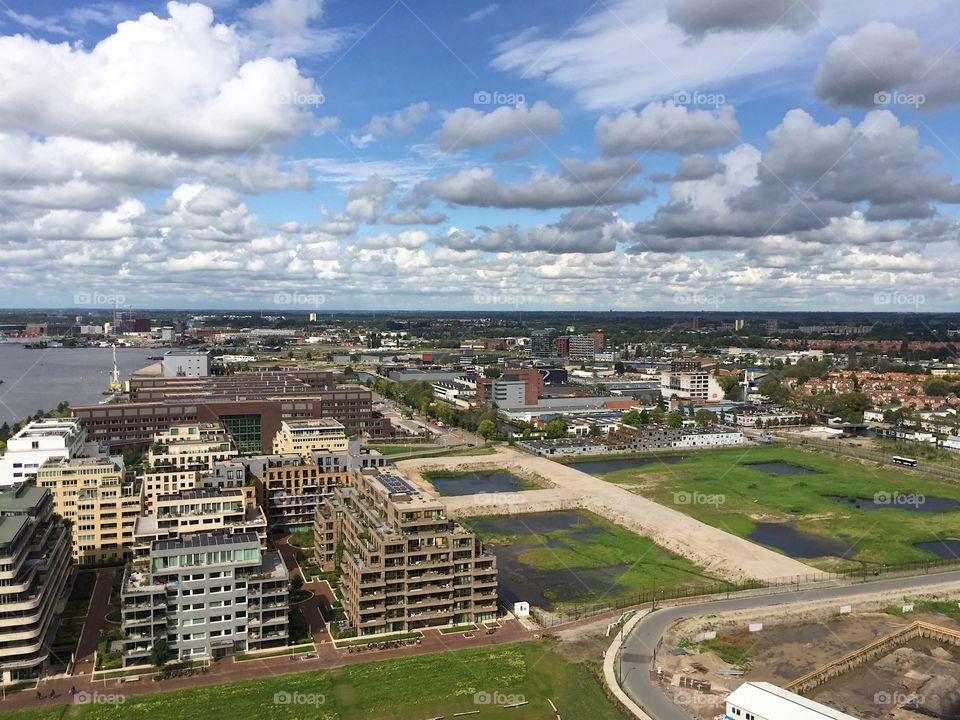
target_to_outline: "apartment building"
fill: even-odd
[[[267,520],[262,508],[249,503],[242,488],[217,489],[203,488],[159,496],[150,513],[137,519],[135,527],[133,552],[135,557],[147,557],[153,541],[174,539],[186,533],[229,529],[241,529],[246,532],[255,532],[265,547],[266,539]]]
[[[724,397],[724,391],[715,378],[708,370],[700,368],[699,363],[687,361],[673,363],[670,370],[661,373],[660,391],[665,400],[676,399],[680,401],[707,402],[721,402]]]
[[[4,685],[38,678],[46,663],[57,627],[59,612],[68,590],[70,559],[70,534],[65,524],[54,512],[52,497],[47,490],[32,485],[20,484],[0,492],[0,678]]]
[[[326,450],[333,452],[343,452],[347,450],[348,442],[344,425],[332,418],[318,418],[318,419],[284,420],[273,442],[273,454],[297,454],[306,459],[311,451]]]
[[[537,405],[540,397],[544,394],[545,386],[544,373],[538,368],[506,368],[498,379],[481,378],[477,381],[476,392],[476,401],[478,405],[486,405],[495,402],[502,407],[513,407]]]
[[[286,646],[288,638],[288,574],[278,553],[265,550],[262,537],[242,525],[230,525],[220,529],[189,533],[151,541],[146,555],[134,559],[125,572],[121,592],[121,627],[124,638],[123,665],[133,667],[150,664],[150,654],[156,638],[165,637],[173,655],[180,660],[204,658],[218,659],[229,655]]]
[[[331,494],[334,488],[349,483],[352,471],[370,467],[386,466],[386,458],[379,452],[361,448],[358,439],[349,442],[347,452],[332,452],[328,450],[311,451],[306,458],[296,454],[256,456],[242,459],[255,486],[257,504],[265,509],[270,527],[293,530],[313,526],[316,508],[321,496]]]
[[[51,494],[54,512],[70,522],[73,558],[79,564],[94,564],[121,560],[129,556],[132,550],[136,520],[143,510],[143,486],[140,478],[127,476],[121,456],[112,457],[102,454],[97,456],[47,460],[38,470],[36,484]]]
[[[230,436],[221,424],[215,423],[194,423],[173,426],[156,434],[148,452],[149,471],[143,475],[145,506],[149,510],[158,496],[201,487],[201,474],[213,470],[218,463],[227,461],[238,454]]]
[[[497,614],[497,573],[495,556],[487,552],[475,535],[446,516],[443,504],[418,492],[391,466],[354,472],[351,486],[337,488],[318,505],[315,526],[315,559],[328,570],[339,562],[343,608],[359,636],[494,620]]]
[[[7,487],[35,479],[37,470],[46,460],[57,459],[64,459],[86,454],[88,444],[86,434],[80,421],[74,419],[48,419],[33,421],[16,433],[7,441],[5,453],[0,459],[0,487]]]

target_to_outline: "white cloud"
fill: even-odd
[[[561,126],[561,113],[545,102],[539,101],[528,107],[524,104],[513,106],[502,106],[485,113],[472,108],[463,107],[456,110],[446,116],[441,130],[437,133],[436,140],[441,149],[447,152],[456,152],[463,149],[495,144],[529,134],[536,136],[552,135],[558,132]]]
[[[668,101],[663,103],[649,103],[638,113],[629,109],[615,117],[602,116],[596,126],[597,141],[604,153],[614,155],[640,151],[645,152],[672,152],[683,153],[704,151],[733,144],[738,138],[740,130],[733,106],[724,105],[715,112],[701,109],[691,109]]]

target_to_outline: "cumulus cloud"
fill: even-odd
[[[530,133],[536,136],[551,135],[559,131],[561,126],[561,113],[546,102],[538,101],[529,107],[524,104],[513,106],[502,106],[485,113],[472,108],[460,108],[446,116],[442,127],[436,136],[436,141],[440,148],[447,152],[455,152],[463,149],[490,145],[517,138]]]
[[[57,45],[23,36],[0,36],[0,75],[8,79],[0,85],[0,129],[77,137],[103,142],[134,141],[158,152],[171,151],[185,154],[247,152],[288,140],[302,129],[308,109],[299,104],[320,92],[311,80],[301,75],[295,61],[264,57],[241,62],[241,42],[233,29],[216,23],[209,7],[170,2],[166,19],[147,12],[137,20],[120,23],[115,33],[88,51],[81,46]]]
[[[483,207],[544,209],[569,207],[614,205],[636,202],[647,196],[648,192],[644,187],[624,185],[624,181],[633,177],[640,170],[637,164],[633,171],[619,177],[609,174],[577,179],[568,173],[561,175],[545,172],[537,172],[526,182],[510,183],[499,180],[490,168],[469,168],[433,181],[425,181],[414,191],[433,196],[451,204]]]
[[[605,154],[616,155],[634,152],[700,152],[732,144],[738,137],[740,131],[733,106],[724,105],[715,112],[678,105],[671,101],[649,103],[638,113],[630,109],[614,117],[604,116],[597,122],[596,129],[597,142]]]
[[[413,131],[418,124],[429,115],[429,102],[419,102],[411,104],[400,110],[390,114],[375,115],[366,126],[362,128],[359,135],[355,134],[351,135],[351,142],[356,146],[362,148],[377,140],[406,135]]]
[[[827,49],[818,67],[814,89],[819,98],[836,106],[872,107],[890,104],[896,100],[894,93],[898,91],[915,96],[914,106],[927,110],[960,101],[960,85],[956,80],[960,67],[960,55],[952,49],[925,52],[915,31],[887,22],[870,22],[851,35],[838,37]],[[910,104],[910,98],[904,98],[903,104]]]
[[[669,21],[678,26],[692,38],[699,39],[711,32],[734,31],[755,31],[778,27],[794,31],[805,30],[816,24],[820,9],[820,0],[668,0],[666,9]]]

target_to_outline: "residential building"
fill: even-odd
[[[241,504],[238,494],[203,490],[180,493],[180,498],[164,496],[155,509],[156,530],[167,534],[166,538],[149,539],[151,529],[143,525],[144,544],[125,572],[121,589],[121,627],[124,638],[123,665],[129,667],[148,665],[155,638],[165,637],[173,656],[180,660],[211,658],[286,646],[288,638],[288,574],[278,552],[265,550],[265,519]],[[184,522],[203,521],[214,529],[184,532]]]
[[[766,682],[746,682],[727,696],[724,720],[858,720],[852,716],[788,691]]]
[[[354,471],[351,486],[338,487],[317,506],[315,529],[315,554],[318,564],[331,570],[340,559],[342,602],[347,618],[361,636],[493,620],[497,613],[497,578],[496,559],[472,533],[447,517],[442,503],[419,493],[392,466]]]
[[[66,600],[70,568],[70,534],[64,522],[55,514],[51,495],[47,490],[28,484],[19,484],[0,492],[0,677],[4,685],[33,680],[39,677],[48,659],[62,605]]]
[[[485,378],[477,380],[476,404],[485,405],[495,402],[502,407],[534,406],[538,404],[538,400],[545,393],[544,374],[539,368],[507,368],[502,373],[500,377],[495,379]]]
[[[230,436],[220,423],[193,423],[182,425],[177,425],[156,433],[148,451],[147,460],[150,468],[143,476],[145,508],[149,510],[157,496],[200,487],[202,473],[212,471],[217,464],[229,460],[238,454]]]
[[[462,407],[468,407],[471,400],[475,399],[477,391],[477,382],[474,378],[463,375],[453,380],[439,380],[432,383],[435,399],[444,401],[448,403]]]
[[[113,448],[149,444],[155,433],[176,425],[196,423],[221,423],[230,435],[238,451],[244,454],[256,454],[270,448],[283,420],[318,418],[331,418],[367,437],[391,436],[390,420],[372,409],[372,392],[361,386],[333,386],[332,374],[306,371],[283,373],[237,373],[227,376],[159,378],[137,376],[130,380],[132,402],[115,404],[71,407],[71,413],[82,420],[90,437]]]
[[[171,350],[165,353],[162,360],[162,377],[205,377],[210,375],[210,355],[207,351]]]
[[[342,452],[347,450],[348,442],[344,426],[337,421],[329,418],[298,420],[284,420],[273,442],[273,454],[297,454],[306,459],[312,451],[321,450],[328,450],[332,452]]]
[[[70,522],[73,558],[79,564],[92,564],[120,561],[132,553],[135,523],[143,508],[143,487],[141,479],[126,473],[121,456],[112,457],[102,454],[96,456],[49,460],[38,469],[36,484],[50,493],[54,512]]]
[[[82,425],[77,418],[45,419],[33,421],[9,438],[6,444],[5,454],[0,459],[0,487],[7,487],[34,479],[38,468],[47,460],[71,458],[86,453],[87,437]]]
[[[220,489],[202,488],[193,490],[187,490],[159,496],[151,512],[136,519],[134,535],[134,556],[147,557],[151,546],[154,541],[174,539],[186,533],[230,529],[256,533],[262,544],[266,544],[267,521],[263,508],[250,502],[241,488]]]
[[[683,361],[672,363],[671,370],[661,373],[660,391],[665,400],[675,399],[680,401],[709,402],[721,402],[724,397],[724,391],[715,378],[708,370],[701,368],[698,362]]]

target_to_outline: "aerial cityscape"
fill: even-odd
[[[960,183],[960,24],[948,0],[500,0],[116,0],[6,0],[0,13],[0,720],[310,719],[353,720],[960,720]]]

